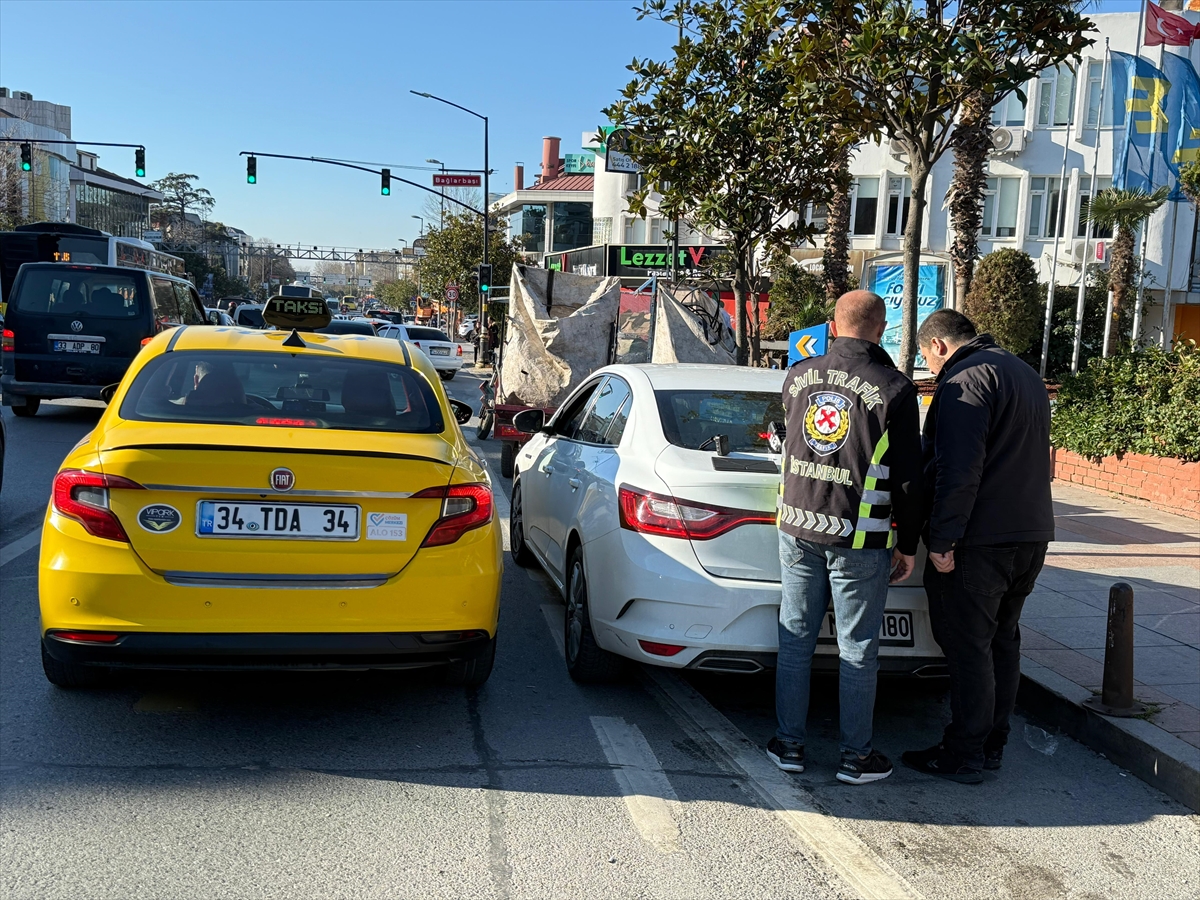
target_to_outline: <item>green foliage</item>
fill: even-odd
[[[1200,205],[1200,161],[1191,161],[1180,166],[1179,175],[1180,188],[1194,205]]]
[[[417,297],[418,287],[416,283],[406,278],[402,278],[398,280],[382,282],[376,285],[374,291],[376,297],[388,308],[394,310],[409,310],[409,301]]]
[[[832,318],[835,304],[827,299],[825,280],[819,272],[804,268],[790,261],[785,254],[776,253],[770,261],[772,280],[770,291],[771,304],[763,336],[766,340],[786,340],[790,332],[827,322]]]
[[[444,228],[432,229],[426,235],[426,255],[419,264],[422,291],[432,297],[441,297],[447,284],[459,285],[459,308],[469,313],[478,309],[478,294],[473,276],[482,260],[482,218],[473,214],[454,214],[447,210]],[[498,287],[507,287],[518,248],[506,238],[506,230],[501,223],[493,223],[490,233],[489,261],[493,268],[493,284]]]
[[[1078,375],[1065,379],[1056,402],[1052,424],[1052,441],[1057,446],[1094,458],[1129,452],[1194,461],[1200,459],[1200,354],[1194,341],[1180,342],[1169,352],[1154,348],[1091,361]]]
[[[1078,289],[1073,285],[1057,285],[1054,294],[1054,309],[1046,377],[1052,381],[1066,377],[1070,371],[1075,331]],[[1096,266],[1089,268],[1085,299],[1080,358],[1080,368],[1085,367],[1091,359],[1101,357],[1107,302],[1108,272]],[[1038,336],[1021,356],[1034,368],[1039,368],[1041,356],[1041,330]],[[1122,309],[1119,330],[1123,336],[1131,331],[1132,308]],[[1039,285],[1039,320],[1044,328],[1047,284],[1043,283]]]
[[[177,252],[172,255],[177,255],[183,259],[185,268],[189,276],[193,278],[198,289],[202,287],[208,275],[213,274],[213,300],[227,296],[240,296],[246,293],[248,285],[240,279],[229,276],[223,266],[212,262],[203,254],[192,252]]]
[[[1016,249],[1002,249],[984,256],[978,265],[963,310],[980,332],[990,333],[999,345],[1018,355],[1024,353],[1041,334],[1045,306],[1044,295],[1040,291],[1035,264],[1029,255]]]

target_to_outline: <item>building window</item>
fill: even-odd
[[[592,245],[599,245],[611,243],[612,239],[612,235],[613,217],[601,217],[593,219],[592,240]]]
[[[1015,237],[1017,233],[1017,210],[1020,187],[1020,177],[992,177],[986,179],[982,216],[981,235],[997,239]]]
[[[1080,178],[1078,213],[1077,236],[1083,238],[1087,236],[1087,222],[1085,217],[1087,206],[1090,201],[1091,177],[1086,176]],[[1096,176],[1096,183],[1097,192],[1109,189],[1112,185],[1112,178],[1108,176]],[[1101,228],[1093,227],[1092,237],[1099,239],[1108,239],[1112,237],[1112,228]]]
[[[1073,123],[1075,95],[1075,75],[1066,64],[1060,64],[1057,68],[1044,70],[1039,78],[1038,91],[1037,125],[1042,126],[1065,126]]]
[[[823,203],[814,203],[808,205],[808,210],[807,221],[816,233],[825,233],[827,229],[827,224],[829,212],[828,205]]]
[[[524,205],[510,216],[510,234],[521,250],[528,252],[545,252],[545,227],[546,207],[542,205]]]
[[[871,236],[875,235],[878,208],[879,186],[879,177],[865,177],[855,179],[852,191],[852,234],[858,236]]]
[[[887,228],[886,233],[891,236],[897,236],[903,234],[906,226],[910,207],[911,180],[907,177],[888,177],[888,184]]]
[[[1036,238],[1052,238],[1061,233],[1065,220],[1065,208],[1060,203],[1060,181],[1058,177],[1037,176],[1030,179],[1028,236]]]
[[[624,243],[630,245],[645,244],[646,232],[646,221],[639,217],[634,217],[626,220],[625,227],[625,238]]]
[[[553,206],[553,245],[551,252],[566,251],[588,246],[591,240],[593,226],[592,219],[592,204],[583,202],[555,202]]]
[[[1006,95],[992,108],[990,121],[993,127],[1021,127],[1025,125],[1026,117],[1026,108],[1025,103],[1016,92],[1012,91]]]
[[[659,217],[650,220],[650,244],[661,244],[665,242],[663,236],[664,224],[665,220]]]
[[[1116,56],[1111,56],[1109,63],[1109,77],[1104,89],[1104,109],[1100,109],[1101,82],[1103,77],[1104,60],[1089,60],[1087,71],[1087,101],[1086,126],[1094,128],[1099,117],[1101,127],[1124,127],[1125,101],[1124,96],[1117,96],[1118,91],[1123,92],[1126,84],[1126,68],[1123,60]]]

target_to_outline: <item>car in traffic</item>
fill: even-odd
[[[378,331],[380,337],[410,342],[427,355],[440,377],[451,381],[462,367],[462,345],[452,341],[444,331],[429,326],[384,324]]]
[[[0,387],[4,405],[12,407],[15,416],[35,416],[43,400],[63,398],[106,399],[105,392],[120,381],[140,349],[157,334],[181,325],[203,325],[209,323],[196,290],[186,279],[164,273],[121,266],[80,265],[50,262],[22,264],[11,289],[0,346]]]
[[[512,557],[519,565],[540,565],[566,598],[565,643],[568,672],[578,681],[603,681],[618,677],[628,659],[673,668],[749,674],[775,666],[781,585],[776,517],[781,459],[768,445],[771,422],[782,422],[783,371],[708,365],[613,365],[597,371],[575,391],[548,421],[542,409],[527,409],[514,417],[514,425],[532,435],[516,456],[510,519]],[[881,634],[880,669],[920,675],[944,675],[944,660],[932,634],[919,566],[907,582],[890,587]],[[836,668],[838,651],[831,609],[819,637],[815,667]]]
[[[237,307],[232,314],[235,324],[240,327],[258,329],[265,329],[267,325],[263,318],[264,304],[256,303],[243,303]]]
[[[61,688],[94,685],[111,669],[387,669],[441,666],[451,683],[480,684],[489,676],[494,658],[503,553],[489,477],[458,427],[472,414],[468,405],[449,399],[428,360],[400,343],[370,337],[313,333],[330,318],[322,301],[273,297],[265,314],[274,331],[185,327],[157,337],[139,355],[92,432],[69,453],[55,476],[42,532],[39,583],[42,661],[46,677]],[[307,312],[290,318],[272,311],[287,305]]]

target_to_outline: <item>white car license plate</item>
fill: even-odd
[[[884,615],[880,630],[880,647],[914,647],[914,637],[912,613],[908,611],[893,611],[887,610]],[[836,629],[834,613],[830,610],[825,617],[820,637],[818,639],[818,644],[836,644]]]
[[[200,536],[318,539],[358,540],[360,531],[360,507],[347,505],[249,503],[233,501],[201,501],[198,507],[197,532]]]
[[[436,347],[430,347],[430,355],[447,356],[450,354],[449,348],[443,347]]]
[[[53,352],[98,354],[102,351],[100,342],[86,341],[56,340],[53,343]]]

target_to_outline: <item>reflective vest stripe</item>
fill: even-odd
[[[868,502],[869,495],[882,493],[875,488],[879,480],[887,477],[888,467],[882,465],[881,461],[889,448],[889,433],[885,430],[875,448],[868,469],[868,475],[865,480],[863,496],[859,508],[858,521],[856,525],[852,546],[855,550],[864,548],[868,532],[880,532],[884,530],[876,525],[883,520],[871,518],[872,503]],[[890,533],[890,515],[885,527]],[[888,546],[891,547],[892,537],[889,532]]]

